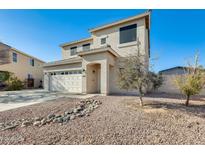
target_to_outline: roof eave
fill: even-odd
[[[137,15],[133,17],[127,18],[123,20],[118,21],[113,23],[107,24],[103,26],[97,27],[89,30],[90,34],[91,33],[101,30],[112,27],[113,26],[128,22],[139,19],[143,18],[147,16],[149,16],[149,20],[150,18],[150,12],[145,12],[145,13],[138,15]],[[150,29],[150,24],[149,27]]]
[[[43,68],[56,66],[70,64],[81,63],[82,61],[82,59],[78,59],[80,60],[73,60],[65,62],[59,63],[48,63],[44,64]]]
[[[61,47],[63,47],[76,44],[84,42],[89,41],[93,39],[94,38],[90,37],[88,38],[82,39],[70,42],[65,43],[58,45]]]
[[[84,51],[78,53],[78,56],[88,55],[93,54],[95,54],[103,52],[108,51],[113,55],[116,57],[120,57],[121,56],[110,47],[107,47],[103,48],[96,49],[93,51],[88,51],[84,52]]]
[[[10,49],[15,51],[26,56],[37,60],[43,63],[47,63],[46,62],[35,57],[21,51],[15,48],[11,47]]]

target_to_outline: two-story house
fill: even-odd
[[[39,59],[29,55],[10,46],[6,44],[0,42],[0,71],[7,71],[12,73],[22,81],[27,83],[26,87],[37,88],[42,84],[43,78],[43,65],[45,62]]]
[[[117,93],[123,93],[128,92],[119,88],[117,82],[118,70],[120,69],[120,65],[118,65],[118,60],[131,54],[137,54],[137,45],[140,41],[140,50],[147,60],[145,65],[148,71],[149,63],[149,55],[150,49],[149,45],[150,23],[150,12],[145,12],[145,13],[138,15],[122,20],[108,24],[95,28],[89,30],[91,37],[84,39],[67,43],[61,44],[63,60],[51,62],[44,65],[44,85],[45,89],[52,91],[65,91],[73,93],[100,93],[104,94]]]

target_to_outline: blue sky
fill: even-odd
[[[61,60],[61,51],[59,47],[59,44],[87,37],[89,36],[88,29],[108,23],[144,12],[146,10],[0,10],[0,41],[1,41],[27,53],[46,61]],[[151,58],[158,58],[154,62],[154,70],[157,71],[171,67],[186,64],[186,60],[192,58],[197,49],[199,51],[201,64],[205,65],[205,10],[153,10],[151,21]]]

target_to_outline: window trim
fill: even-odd
[[[75,56],[77,53],[77,48],[79,47],[75,46],[72,46],[74,47],[70,47],[70,52],[70,56]],[[71,54],[72,53],[72,49],[76,49],[76,50],[75,54]]]
[[[87,43],[82,45],[82,50],[84,51],[89,51],[91,46],[91,43]],[[84,47],[86,47],[89,46],[89,47],[90,48],[85,50]]]
[[[29,62],[30,64],[30,66],[34,67],[35,66],[35,62],[34,58],[30,58]]]
[[[101,37],[100,40],[100,45],[102,46],[107,44],[107,36],[103,36],[105,37]],[[105,43],[102,44],[102,39],[105,39]]]
[[[82,75],[82,70],[80,69],[75,69],[73,70],[72,68],[71,70],[67,70],[57,71],[53,71],[49,72],[51,76],[54,75]]]
[[[15,63],[19,62],[18,61],[18,56],[16,52],[13,52],[12,55],[12,61]],[[16,56],[14,61],[14,54]]]
[[[134,24],[128,24],[130,25],[123,26],[119,28],[119,45],[132,43],[137,41],[137,23],[132,23]],[[122,42],[121,41],[121,31],[125,30],[128,30],[125,28],[129,27],[133,26],[134,26],[136,31],[135,36],[136,34],[135,39],[134,41]],[[123,29],[124,30],[122,30],[122,29]]]

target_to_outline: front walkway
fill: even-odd
[[[22,90],[20,91],[8,91],[0,92],[0,111],[3,111],[12,109],[24,106],[32,105],[33,104],[40,103],[64,97],[79,98],[88,98],[94,96],[94,94],[85,95],[75,94],[71,94],[59,92],[50,92],[43,90]]]

